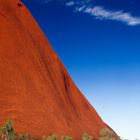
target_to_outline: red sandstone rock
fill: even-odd
[[[105,127],[106,125],[99,116],[95,110],[90,104],[73,82],[65,68],[56,54],[42,31],[30,13],[22,3],[17,0],[0,0],[0,126],[9,118],[13,119],[15,123],[15,127],[18,132],[26,132],[39,136],[55,133],[59,135],[64,135],[64,134],[73,136],[76,140],[80,140],[83,132],[87,132],[97,138],[100,129]]]

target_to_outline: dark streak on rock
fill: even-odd
[[[2,13],[0,11],[0,16],[1,16],[5,18],[7,17]]]
[[[23,7],[23,4],[20,2],[18,2],[18,6],[21,7]]]

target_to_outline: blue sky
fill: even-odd
[[[140,72],[140,1],[138,0],[68,0],[23,0],[34,16],[46,34],[55,50],[68,70],[73,79],[81,90],[89,100],[106,123],[107,123],[120,135],[131,140],[137,138],[140,140]]]

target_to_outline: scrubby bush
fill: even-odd
[[[0,128],[1,135],[0,136],[1,136],[0,140],[38,140],[38,137],[34,136],[35,137],[31,137],[29,134],[25,134],[27,133],[17,135],[13,127],[13,122],[10,118],[9,120],[7,120],[5,124],[4,124],[2,128]],[[104,128],[100,130],[99,135],[99,140],[121,140],[114,131],[108,128]],[[54,134],[47,137],[45,136],[42,137],[42,140],[58,140],[58,136]],[[93,140],[93,137],[90,135],[86,133],[83,133],[82,138],[82,140]],[[74,139],[70,136],[64,136],[60,139],[63,140],[72,140]]]
[[[108,128],[105,128],[100,131],[100,136],[106,136],[113,137],[117,135],[113,132],[113,131]]]
[[[38,140],[38,137],[37,136],[33,136],[32,139],[33,140]]]
[[[58,140],[58,136],[54,134],[52,135],[47,137],[47,140]]]
[[[42,140],[47,140],[47,138],[44,134],[44,136],[42,136]]]
[[[19,134],[19,140],[29,140],[30,139],[30,135],[28,134]]]
[[[10,118],[9,121],[8,119],[4,125],[0,130],[2,134],[2,140],[14,140],[16,136],[16,133],[13,128],[13,122]]]
[[[82,138],[82,140],[93,140],[93,137],[86,133],[83,133]]]
[[[72,140],[72,137],[70,136],[64,136],[63,135],[62,140]]]
[[[99,135],[100,135],[99,140],[120,140],[120,138],[113,132],[115,131],[113,131],[108,128],[103,128],[102,130],[101,128]]]

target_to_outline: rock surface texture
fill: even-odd
[[[60,136],[63,135],[70,135],[76,140],[80,140],[84,131],[92,135],[96,138],[98,138],[98,134],[100,129],[106,127],[106,125],[94,109],[76,86],[69,75],[59,58],[52,48],[49,42],[33,17],[24,5],[24,4],[16,0],[0,0],[0,126],[9,118],[13,119],[15,123],[15,127],[16,131],[21,133],[26,132],[40,137],[45,134],[50,134],[54,133]]]

